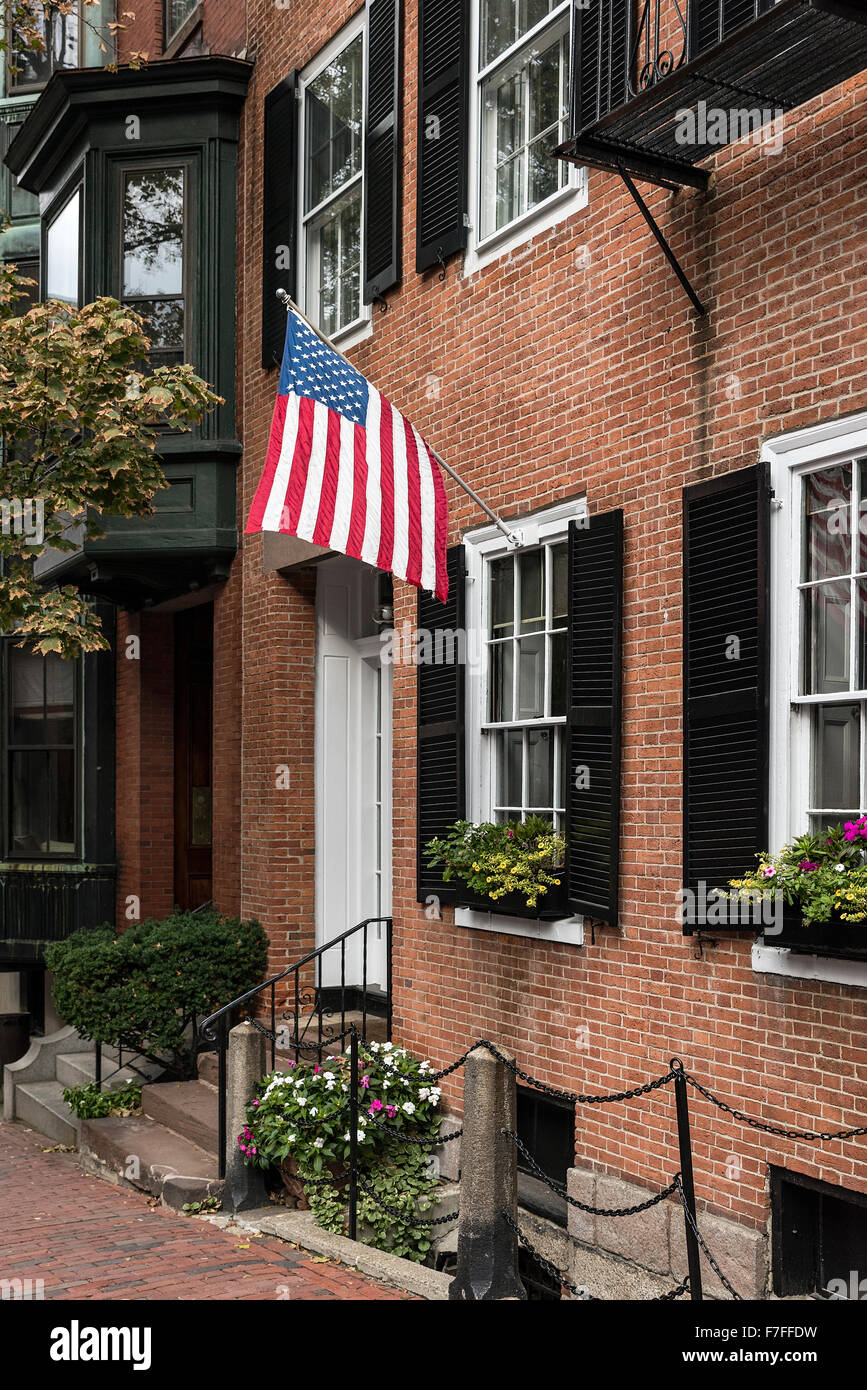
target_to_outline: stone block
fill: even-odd
[[[631,1216],[595,1218],[595,1245],[650,1270],[666,1275],[671,1269],[669,1245],[670,1202],[661,1202],[648,1210]],[[625,1208],[639,1204],[653,1195],[651,1190],[621,1179],[599,1174],[596,1180],[596,1206],[607,1208]]]

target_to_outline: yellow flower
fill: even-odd
[[[553,881],[556,886],[560,886],[560,880],[558,879],[554,879]]]
[[[477,872],[479,871],[479,864],[475,862],[472,865],[473,870]]]

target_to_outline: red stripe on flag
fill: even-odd
[[[328,545],[331,537],[338,481],[340,456],[340,416],[329,408],[327,420],[326,454],[323,469],[319,507],[313,534],[313,543],[320,545]]]
[[[380,443],[381,447],[381,510],[380,541],[377,564],[379,569],[391,571],[393,563],[394,541],[394,482],[393,429],[394,409],[385,398],[381,397]]]
[[[356,558],[361,558],[365,529],[367,505],[366,498],[368,472],[366,454],[366,428],[359,424],[354,425],[354,479],[350,525],[347,540],[347,554]]]
[[[312,443],[315,403],[311,398],[301,397],[299,401],[299,417],[295,448],[285,497],[280,520],[280,532],[295,535],[304,498]]]
[[[435,535],[436,595],[442,602],[446,602],[448,594],[447,551],[448,527],[448,502],[444,484],[439,466],[426,445],[433,480],[435,499]]]
[[[253,499],[245,529],[246,533],[254,533],[262,530],[262,522],[273,484],[282,446],[288,400],[288,396],[278,394],[273,413],[265,466]]]
[[[407,473],[408,548],[407,571],[407,580],[417,586],[421,583],[423,552],[423,534],[422,527],[420,461],[418,456],[414,433],[408,421],[401,417],[406,443]]]

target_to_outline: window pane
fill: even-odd
[[[196,7],[197,0],[170,0],[170,12],[169,37],[173,36],[179,29]]]
[[[496,175],[496,202],[494,212],[494,225],[487,230],[498,230],[519,216],[522,210],[522,197],[523,175],[525,161],[523,154],[519,154],[498,167]]]
[[[850,583],[837,581],[821,585],[802,592],[804,643],[804,693],[836,693],[849,689],[849,657]]]
[[[519,38],[542,20],[552,7],[553,0],[482,0],[481,9],[480,67],[484,67],[509,48]]]
[[[567,712],[567,652],[568,646],[566,633],[554,634],[549,640],[551,644],[551,693],[549,713],[553,716],[564,716]]]
[[[514,646],[511,640],[493,645],[489,647],[490,659],[491,685],[490,718],[492,722],[510,722],[513,718],[513,656]]]
[[[520,604],[520,627],[522,633],[541,631],[545,626],[545,551],[537,550],[519,556]]]
[[[490,637],[512,636],[514,631],[514,563],[511,556],[493,562],[490,569],[491,579],[490,599],[491,617]]]
[[[44,657],[26,650],[8,646],[7,652],[11,665],[10,743],[17,745],[73,744],[73,724],[75,664],[54,654]]]
[[[41,20],[36,15],[33,26],[40,32],[43,46],[38,52],[34,47],[32,40],[26,35],[13,34],[13,46],[11,87],[33,86],[47,81],[55,69],[77,67],[79,48],[79,18],[77,6],[72,8],[68,14],[56,12],[52,15],[45,15],[45,6],[33,4],[32,9],[42,11]]]
[[[802,562],[802,577],[804,582],[850,573],[851,564],[851,467],[847,464],[809,475],[804,482],[804,550]]]
[[[820,705],[814,712],[814,736],[813,805],[836,812],[857,806],[859,801],[860,727],[860,711],[858,705]]]
[[[568,619],[568,552],[566,544],[560,544],[552,547],[553,585],[553,609],[551,626],[555,627],[566,626]]]
[[[305,211],[311,210],[361,170],[361,134],[363,38],[360,33],[305,90],[306,166],[306,190]]]
[[[51,853],[73,853],[75,848],[74,817],[75,795],[74,756],[72,750],[45,752],[13,752],[10,756],[10,848],[13,854],[32,855]]]
[[[504,807],[520,808],[522,804],[523,735],[521,731],[510,731],[501,733],[501,760],[499,794],[499,804]]]
[[[45,275],[46,297],[77,305],[79,300],[79,224],[80,192],[77,190],[48,228],[46,242],[46,262]]]
[[[858,552],[856,560],[856,570],[860,573],[867,572],[867,460],[863,460],[858,463],[860,491],[860,513],[858,529]]]
[[[317,298],[314,314],[320,327],[327,333],[336,332],[356,320],[361,314],[360,278],[361,189],[357,186],[333,204],[308,230],[308,285]]]
[[[547,729],[528,730],[528,806],[535,809],[553,808],[554,731]]]
[[[183,294],[184,169],[175,168],[127,173],[124,183],[123,225],[123,296],[150,298]]]
[[[498,163],[507,159],[523,146],[525,117],[524,108],[524,88],[523,73],[518,73],[502,82],[495,90],[496,108],[496,150]]]
[[[545,636],[540,634],[519,639],[519,706],[516,719],[541,717],[544,713]]]
[[[856,580],[856,592],[858,608],[857,655],[858,668],[856,682],[859,689],[867,689],[867,579]]]

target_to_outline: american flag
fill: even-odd
[[[245,532],[279,531],[349,555],[434,593],[444,602],[448,592],[446,561],[448,514],[445,489],[437,461],[415,427],[345,359],[321,340],[298,314],[290,309],[280,378],[265,466],[249,514]]]

